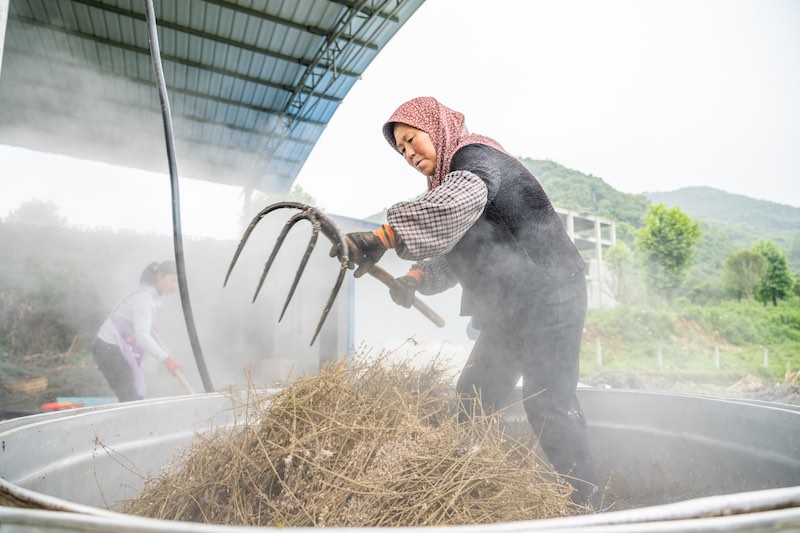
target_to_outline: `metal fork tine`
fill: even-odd
[[[311,347],[313,345],[324,323],[342,284],[347,270],[346,262],[341,264],[340,271],[335,284],[331,292],[315,331],[310,344]]]
[[[278,237],[268,260],[264,268],[252,301],[255,301],[264,283],[266,277],[290,229],[300,220],[308,218],[308,213],[302,211],[294,215],[286,222]]]
[[[316,243],[320,232],[335,245],[340,245],[339,259],[340,263],[340,272],[328,299],[311,341],[313,345],[333,305],[335,299],[342,285],[350,263],[349,255],[344,236],[334,223],[319,209],[297,202],[284,201],[276,203],[266,207],[254,217],[246,229],[234,255],[225,278],[225,286],[233,269],[250,235],[256,226],[266,215],[275,210],[283,208],[291,208],[301,210],[286,222],[277,240],[263,271],[253,298],[254,302],[264,283],[266,277],[289,231],[299,220],[306,219],[312,223],[312,235],[309,242],[282,310],[279,321],[283,318]]]
[[[312,223],[312,235],[297,271],[279,318],[278,322],[281,322],[284,315],[306,266],[312,252],[315,246],[320,230],[320,225],[317,219],[311,215],[307,217]]]
[[[228,281],[230,275],[250,235],[258,223],[269,213],[277,209],[285,207],[295,207],[304,208],[303,204],[300,204],[292,202],[280,202],[266,207],[254,217],[246,229],[236,250],[226,275],[223,287],[225,287]]]

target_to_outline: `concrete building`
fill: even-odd
[[[560,216],[572,241],[574,242],[588,264],[587,277],[587,283],[589,302],[589,307],[612,307],[616,302],[608,288],[608,278],[610,274],[605,267],[604,252],[616,244],[616,229],[614,221],[593,215],[585,214],[556,207],[556,211]]]

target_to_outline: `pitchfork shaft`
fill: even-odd
[[[393,276],[378,265],[375,265],[367,272],[391,289],[402,290],[399,284]],[[425,317],[432,321],[437,327],[443,327],[445,323],[444,319],[426,304],[415,296],[412,306],[422,313]]]

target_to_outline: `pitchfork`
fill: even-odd
[[[282,320],[316,243],[321,231],[334,245],[338,245],[340,266],[338,277],[325,305],[322,315],[316,327],[311,343],[313,345],[340,289],[347,270],[350,266],[349,250],[344,236],[329,217],[316,208],[297,202],[284,201],[267,206],[255,216],[246,229],[234,255],[225,278],[224,286],[226,285],[236,262],[247,240],[257,224],[268,214],[275,210],[285,208],[300,210],[289,218],[278,236],[274,247],[266,263],[254,295],[253,302],[257,297],[277,254],[291,228],[301,220],[308,220],[312,226],[312,234],[294,278],[278,321]],[[390,288],[398,289],[399,285],[394,277],[379,266],[375,265],[370,268],[369,273]],[[412,305],[435,324],[440,327],[444,326],[444,320],[416,296]]]

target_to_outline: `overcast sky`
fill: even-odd
[[[468,129],[493,137],[514,155],[555,161],[566,166],[599,177],[623,192],[665,191],[692,185],[705,185],[758,198],[800,206],[800,2],[796,0],[540,1],[429,0],[422,6],[370,66],[335,115],[296,181],[331,211],[365,215],[424,190],[424,179],[388,148],[379,129],[397,105],[415,96],[430,95],[466,115]]]
[[[318,142],[296,181],[329,212],[360,218],[424,191],[424,179],[393,153],[381,136],[381,124],[399,104],[415,96],[428,95],[465,114],[469,130],[496,138],[512,155],[551,160],[602,179],[623,192],[664,191],[701,184],[730,192],[800,207],[800,0],[657,0],[641,1],[523,0],[427,0],[377,57],[345,99]],[[0,146],[3,169],[25,169],[26,180],[11,179],[13,172],[1,172],[0,217],[30,197],[54,200],[70,223],[169,232],[169,187],[163,175],[115,172],[117,183],[108,183],[108,166]],[[184,181],[182,188],[184,228],[188,234],[235,238],[240,197],[237,188]],[[147,209],[128,212],[117,203],[85,209],[86,191],[92,186],[123,187],[133,203],[144,179],[159,184],[157,195],[149,188]],[[58,185],[44,179],[54,167],[59,169]]]

